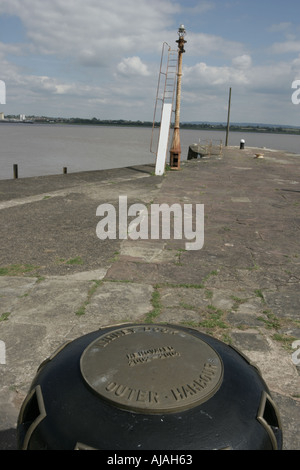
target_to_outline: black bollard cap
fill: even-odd
[[[269,391],[258,370],[241,354],[233,348],[196,330],[175,325],[151,324],[126,324],[105,328],[81,337],[67,344],[41,365],[21,409],[17,428],[19,448],[29,450],[71,450],[75,449],[122,450],[210,450],[214,449],[269,450],[282,448],[282,436],[280,419]]]

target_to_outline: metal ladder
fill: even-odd
[[[157,89],[154,112],[152,130],[152,134],[150,148],[150,152],[157,155],[159,136],[154,149],[154,129],[158,127],[156,122],[161,123],[163,107],[165,103],[170,103],[172,106],[172,112],[176,112],[173,108],[176,85],[177,70],[178,64],[178,50],[172,50],[168,44],[165,41],[163,44],[161,58],[159,75]],[[158,121],[157,118],[160,111],[160,115]]]

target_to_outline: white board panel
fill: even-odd
[[[157,156],[156,161],[155,175],[163,175],[165,170],[166,157],[168,146],[169,135],[171,119],[172,107],[172,103],[167,103],[163,105],[163,109],[161,122],[159,139]]]

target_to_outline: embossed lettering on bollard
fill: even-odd
[[[88,346],[81,356],[80,364],[82,376],[88,385],[103,399],[118,407],[146,413],[176,412],[190,408],[204,402],[214,395],[221,385],[223,377],[223,365],[221,359],[215,350],[205,342],[192,334],[182,332],[173,327],[139,325],[129,328],[121,328],[108,333],[102,336]]]

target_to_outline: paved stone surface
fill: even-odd
[[[300,380],[293,343],[300,338],[299,300],[300,272],[299,232],[300,228],[300,161],[298,156],[262,149],[239,149],[230,147],[224,149],[223,155],[183,162],[180,171],[170,171],[161,177],[154,176],[154,166],[146,166],[36,178],[0,181],[1,250],[0,255],[0,399],[0,449],[16,449],[16,424],[19,411],[38,366],[63,343],[107,325],[128,322],[166,322],[191,326],[236,347],[258,366],[280,411],[284,434],[284,449],[300,449],[299,415],[300,407]],[[98,204],[112,203],[118,213],[118,198],[127,195],[128,205],[139,203],[146,207],[150,227],[152,204],[204,204],[204,247],[199,250],[187,251],[184,239],[129,239],[100,240],[96,234]],[[253,158],[258,151],[264,154],[264,158]]]

